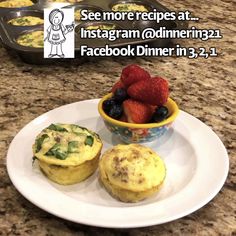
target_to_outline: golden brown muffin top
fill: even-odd
[[[107,178],[110,183],[117,186],[128,190],[135,191],[144,191],[158,185],[162,182],[165,177],[165,166],[163,162],[159,156],[151,149],[142,145],[136,144],[131,144],[127,145],[118,145],[111,149],[107,151],[103,154],[102,159],[100,163],[100,168],[101,174]]]

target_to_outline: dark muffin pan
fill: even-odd
[[[35,16],[43,18],[43,9],[49,7],[53,7],[53,3],[45,0],[36,0],[34,5],[29,7],[13,8],[0,8],[0,36],[3,46],[8,49],[16,52],[25,62],[33,64],[39,64],[50,63],[58,59],[47,59],[43,57],[43,48],[37,48],[21,46],[15,40],[21,35],[32,31],[43,30],[43,25],[27,26],[15,26],[8,23],[9,20],[23,16]],[[76,56],[79,56],[80,46],[85,44],[91,47],[98,47],[105,46],[106,43],[113,47],[117,46],[121,47],[129,45],[141,44],[155,41],[155,45],[159,47],[165,47],[170,40],[166,39],[155,40],[151,39],[144,40],[136,39],[118,39],[112,42],[102,39],[80,39],[80,28],[90,25],[107,24],[115,24],[117,29],[143,29],[149,27],[156,29],[160,27],[165,27],[168,29],[182,29],[187,27],[187,23],[182,21],[161,21],[159,24],[153,21],[135,21],[103,22],[105,21],[97,22],[74,21],[76,22],[75,35],[75,48]],[[144,6],[149,10],[156,9],[159,11],[170,11],[162,5],[154,0],[99,0],[101,1],[93,0],[85,0],[77,3],[69,4],[65,8],[73,7],[75,10],[82,9],[86,9],[94,11],[110,11],[114,5],[121,3],[136,3]]]

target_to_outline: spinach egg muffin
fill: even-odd
[[[15,8],[26,7],[34,5],[34,3],[30,0],[8,0],[4,1],[1,1],[0,3],[0,7],[5,8]]]
[[[44,32],[41,30],[36,30],[38,31],[34,31],[20,35],[17,39],[16,42],[20,45],[27,47],[39,48],[43,48],[44,46]]]
[[[41,170],[49,179],[59,184],[66,185],[77,183],[82,181],[94,173],[98,166],[98,163],[102,147],[102,142],[97,134],[83,127],[73,124],[52,124],[46,128],[37,136],[34,144],[33,145],[33,152],[34,156],[33,159],[37,159]]]
[[[131,144],[127,145],[119,144],[104,153],[99,163],[99,177],[101,181],[110,194],[124,202],[137,202],[146,198],[152,195],[157,192],[159,188],[162,184],[164,180],[166,175],[166,171],[164,163],[160,157],[151,149],[142,145],[136,144]]]
[[[28,26],[39,25],[44,23],[44,20],[43,19],[39,17],[29,16],[22,16],[24,17],[19,17],[12,19],[9,21],[8,22],[9,24],[17,26]]]

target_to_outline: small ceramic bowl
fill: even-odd
[[[157,123],[136,124],[132,123],[124,122],[114,119],[108,116],[103,110],[102,105],[104,101],[112,97],[112,93],[109,93],[102,98],[99,102],[98,106],[98,110],[108,130],[114,134],[119,136],[121,140],[127,143],[140,143],[149,142],[153,141],[163,135],[170,127],[173,122],[176,118],[179,112],[179,109],[176,103],[175,103],[170,97],[165,105],[169,109],[169,114],[168,118],[161,122]]]

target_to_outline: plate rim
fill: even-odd
[[[180,214],[178,214],[173,217],[168,217],[170,219],[157,222],[156,218],[148,223],[144,219],[144,222],[140,224],[130,223],[124,225],[118,224],[108,224],[107,225],[105,221],[104,224],[93,222],[88,222],[81,219],[78,221],[66,216],[61,215],[54,210],[54,211],[45,206],[40,205],[33,199],[29,196],[18,186],[12,173],[9,166],[10,152],[15,141],[22,131],[27,127],[33,124],[37,120],[44,116],[54,112],[55,110],[59,110],[69,106],[73,106],[80,103],[93,103],[98,104],[99,99],[88,99],[90,100],[85,100],[63,105],[48,111],[40,115],[34,119],[29,122],[22,128],[19,131],[12,140],[8,148],[6,161],[7,167],[7,172],[12,183],[19,193],[24,196],[27,200],[31,202],[36,206],[45,211],[58,217],[77,223],[93,226],[99,227],[114,228],[132,228],[143,227],[167,223],[172,221],[183,217],[194,212],[202,207],[212,200],[223,187],[228,175],[229,167],[229,160],[227,151],[223,143],[217,135],[212,129],[212,128],[208,126],[200,120],[192,115],[184,111],[180,110],[180,113],[203,124],[206,129],[214,136],[219,144],[224,154],[225,160],[225,165],[224,174],[221,179],[221,181],[218,185],[214,192],[209,193],[207,198],[200,202],[190,209],[185,210]],[[134,206],[137,207],[143,207],[141,206]],[[113,208],[112,206],[108,208]],[[102,206],[106,208],[106,206]],[[113,207],[116,208],[118,207]]]

